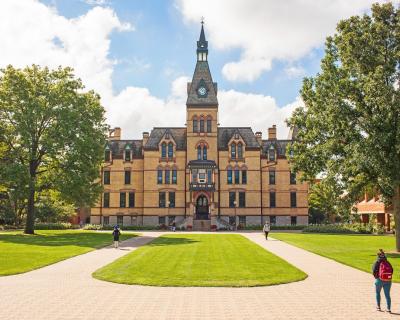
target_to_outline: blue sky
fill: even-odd
[[[186,84],[192,76],[196,61],[195,49],[200,30],[200,18],[204,15],[206,36],[209,43],[209,61],[214,81],[218,82],[219,120],[222,126],[251,126],[253,130],[266,132],[269,126],[277,124],[279,137],[285,137],[288,131],[285,121],[302,102],[299,93],[304,76],[313,76],[318,72],[326,37],[333,34],[338,21],[352,15],[366,13],[375,0],[287,0],[283,1],[269,0],[104,0],[1,0],[0,5],[0,68],[10,64],[21,67],[34,63],[48,67],[69,66],[74,68],[76,76],[81,78],[88,89],[92,89],[99,93],[106,111],[107,122],[111,126],[121,126],[125,138],[139,137],[143,131],[149,131],[154,126],[183,126],[185,121]]]

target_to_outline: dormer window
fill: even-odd
[[[126,145],[124,153],[124,160],[127,161],[131,161],[131,149],[130,145]]]
[[[237,144],[233,143],[231,145],[231,159],[236,159],[236,145]]]
[[[275,161],[276,158],[274,146],[272,145],[271,145],[268,151],[268,160],[271,161]]]
[[[240,141],[237,145],[237,154],[239,159],[243,159],[243,146],[241,142]]]
[[[109,147],[110,146],[106,146],[105,151],[105,162],[110,162],[111,160],[111,151]]]
[[[173,144],[174,143],[170,142],[168,144],[168,158],[171,158],[169,159],[173,158]]]
[[[161,146],[161,156],[162,158],[166,158],[167,152],[167,146],[165,142],[163,142]]]

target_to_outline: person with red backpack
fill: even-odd
[[[372,271],[375,278],[376,297],[377,309],[379,311],[381,311],[380,303],[381,301],[381,291],[383,287],[383,289],[387,304],[387,312],[391,313],[391,302],[390,291],[392,283],[393,268],[389,261],[388,261],[384,252],[381,248],[377,254],[377,259],[372,268]]]

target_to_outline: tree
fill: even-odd
[[[390,3],[380,5],[376,4],[372,6],[372,15],[355,16],[339,22],[336,35],[327,38],[324,57],[321,62],[321,72],[314,77],[304,79],[301,94],[305,104],[305,108],[297,108],[287,123],[298,128],[297,140],[289,149],[293,156],[292,163],[294,170],[303,172],[304,180],[311,180],[319,173],[324,172],[329,179],[334,179],[355,200],[367,185],[373,185],[385,199],[393,205],[396,228],[396,248],[400,251],[400,100],[399,92],[400,40],[400,11]]]
[[[34,234],[35,204],[37,193],[47,189],[52,189],[59,192],[65,200],[78,206],[89,205],[98,197],[101,187],[98,181],[99,169],[104,153],[106,125],[104,123],[104,109],[100,103],[100,97],[92,91],[84,92],[81,80],[75,79],[71,68],[60,68],[52,70],[34,65],[23,69],[16,69],[10,66],[0,71],[0,141],[8,150],[7,155],[0,158],[0,175],[9,189],[13,184],[26,193],[27,203],[27,213],[25,233]]]

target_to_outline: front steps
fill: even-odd
[[[193,220],[193,231],[210,231],[211,229],[211,220]]]

